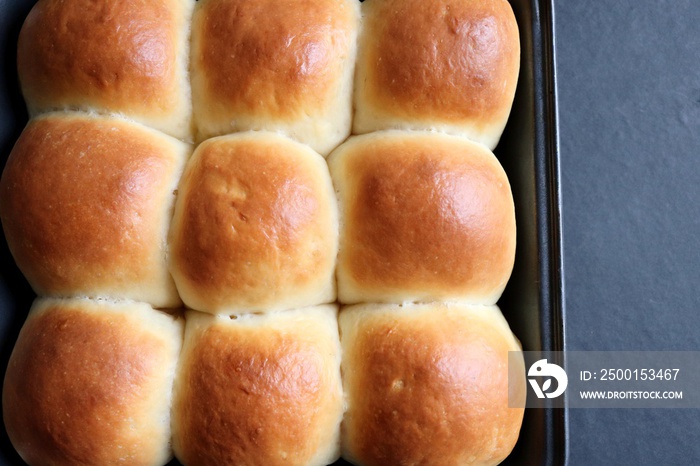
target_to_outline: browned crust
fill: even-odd
[[[201,44],[193,53],[193,71],[204,82],[203,95],[197,95],[196,102],[207,108],[226,108],[225,115],[254,115],[276,119],[285,119],[318,112],[326,107],[334,97],[343,62],[349,53],[352,43],[347,39],[356,26],[350,7],[343,11],[342,3],[334,0],[206,0],[195,12],[193,34],[195,42]]]
[[[149,297],[157,301],[156,306],[178,305],[179,301],[168,273],[164,246],[174,195],[172,191],[184,163],[185,146],[174,140],[136,125],[112,119],[99,119],[77,114],[55,114],[31,121],[20,136],[9,158],[0,183],[0,215],[8,244],[19,267],[39,294],[66,296],[118,296],[147,301]],[[144,285],[162,288],[142,295]]]
[[[354,308],[342,309],[340,318],[343,343],[343,370],[346,375],[345,388],[349,406],[344,425],[344,452],[358,464],[369,466],[424,464],[449,466],[459,464],[496,465],[510,453],[518,437],[524,409],[508,407],[508,352],[520,350],[507,330],[478,315],[483,309],[448,308],[444,305],[433,305],[413,310],[395,306],[373,307],[360,318],[347,319],[345,314]],[[524,394],[525,383],[523,376],[517,385]]]
[[[168,336],[143,327],[147,322],[109,307],[78,301],[39,301],[22,329],[8,365],[3,391],[3,406],[5,426],[15,448],[28,464],[81,465],[101,466],[111,464],[152,465],[167,461],[169,435],[168,420],[154,418],[153,405],[162,405],[161,415],[166,414],[179,341],[168,341]],[[156,312],[145,308],[142,312]]]
[[[256,310],[275,308],[295,294],[315,289],[320,301],[297,304],[310,305],[334,300],[332,283],[337,247],[337,213],[329,174],[322,158],[300,144],[269,133],[248,133],[237,136],[213,139],[200,145],[193,156],[181,183],[172,230],[173,273],[186,304],[198,310],[222,311],[226,308]],[[189,291],[195,296],[188,300]]]
[[[436,299],[469,295],[476,300],[491,299],[496,300],[512,271],[515,249],[515,223],[514,206],[509,183],[505,173],[495,157],[485,148],[454,137],[414,133],[391,132],[355,139],[344,149],[339,161],[330,160],[333,177],[342,179],[340,195],[344,220],[338,265],[347,273],[348,280],[367,293],[368,301],[376,300],[383,293],[405,295],[407,299]],[[340,297],[343,301],[343,277],[339,276]]]
[[[520,60],[520,49],[517,23],[509,3],[504,0],[430,0],[369,0],[363,4],[364,26],[358,65],[361,76],[365,77],[366,93],[359,103],[402,118],[448,122],[470,122],[480,129],[508,116],[516,87]]]
[[[174,111],[188,94],[179,88],[178,69],[185,66],[178,62],[180,28],[184,27],[178,13],[183,7],[175,8],[174,2],[167,0],[117,0],[91,1],[41,0],[29,14],[21,31],[18,47],[18,69],[24,95],[32,111],[93,106],[110,111],[138,114],[168,113]]]
[[[201,329],[192,337],[188,335],[183,353],[174,409],[176,455],[186,464],[208,465],[239,464],[267,466],[318,464],[317,452],[322,449],[337,435],[342,414],[339,365],[339,344],[333,327],[325,328],[307,317],[286,319],[290,314],[285,312],[280,323],[249,325],[219,320]],[[249,319],[261,319],[255,315]]]

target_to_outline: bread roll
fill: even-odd
[[[122,298],[147,302],[158,307],[174,307],[181,304],[167,266],[166,244],[176,187],[190,149],[182,142],[146,127],[114,118],[95,117],[76,113],[52,113],[30,121],[11,152],[0,183],[0,215],[9,247],[19,267],[38,295],[70,297],[80,296]]]
[[[339,300],[344,303],[425,301],[461,299],[479,304],[495,304],[509,279],[514,262],[516,231],[513,199],[506,174],[496,158],[487,148],[462,138],[434,133],[387,131],[351,138],[329,156],[330,171],[341,203],[341,235],[337,272]]]
[[[39,0],[26,19],[20,34],[18,48],[18,69],[23,94],[31,115],[53,110],[79,110],[121,114],[182,139],[191,139],[191,96],[188,72],[189,35],[193,0],[125,0],[69,1]]]
[[[356,50],[356,39],[359,22],[359,2],[354,0],[200,0],[195,8],[192,36],[192,82],[195,118],[199,139],[246,130],[266,130],[279,132],[308,145],[324,155],[346,138],[351,129],[353,78]]]
[[[182,340],[182,323],[141,303],[80,300],[41,299],[36,301],[21,331],[10,359],[3,388],[3,407],[5,426],[10,439],[21,457],[30,465],[88,465],[101,466],[119,464],[138,465],[164,465],[172,455],[170,447],[170,406],[173,380]]]
[[[343,410],[343,401],[340,377],[340,344],[338,338],[336,306],[326,306],[259,315],[246,315],[233,319],[189,311],[186,316],[186,334],[175,390],[173,412],[173,447],[178,458],[185,465],[198,466],[230,464],[254,466],[301,465],[313,466],[330,464],[339,457],[339,433]]]
[[[363,26],[359,47],[355,88],[355,115],[353,133],[360,134],[383,129],[433,129],[468,137],[493,149],[497,144],[507,121],[514,97],[520,67],[520,48],[518,27],[510,4],[504,0],[367,0],[362,4]]]
[[[342,456],[358,466],[422,464],[438,466],[496,465],[511,452],[517,440],[523,416],[526,391],[525,370],[519,344],[496,306],[481,307],[462,304],[433,304],[421,305],[360,305],[343,308],[339,316],[343,356],[342,367],[347,408],[343,425]]]
[[[188,165],[182,179],[171,231],[172,271],[179,291],[186,305],[195,310],[216,313],[235,313],[287,309],[331,302],[335,300],[334,270],[337,252],[338,231],[337,206],[332,185],[325,160],[306,146],[273,133],[249,132],[207,140],[198,147]]]

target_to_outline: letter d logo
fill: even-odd
[[[538,398],[555,398],[561,395],[565,390],[568,384],[568,377],[564,370],[556,364],[548,363],[546,359],[542,359],[535,362],[528,371],[528,380]],[[552,377],[558,382],[556,390],[551,393],[547,392],[551,386]],[[539,385],[536,379],[529,377],[551,377],[545,380],[541,387]]]

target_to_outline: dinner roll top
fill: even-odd
[[[333,463],[339,456],[339,435],[343,409],[343,400],[340,376],[340,347],[337,324],[337,307],[330,305],[260,315],[246,315],[233,319],[190,311],[187,315],[186,333],[175,390],[173,412],[173,447],[179,460],[186,465],[240,464],[266,466],[299,465],[318,466]]]
[[[517,440],[523,416],[526,391],[525,370],[519,344],[496,306],[433,303],[421,305],[390,305],[368,304],[342,308],[339,319],[343,354],[342,369],[347,408],[343,425],[342,456],[358,466],[400,464],[421,464],[458,466],[498,464],[510,453]]]
[[[341,223],[340,246],[337,272],[339,300],[344,303],[463,300],[478,304],[493,304],[497,302],[511,274],[514,262],[516,235],[514,204],[507,176],[495,156],[485,147],[460,137],[424,132],[385,131],[351,138],[329,156],[330,171],[340,200]]]
[[[520,48],[518,27],[510,4],[505,0],[367,0],[362,4],[363,26],[359,48],[355,86],[355,115],[353,133],[360,134],[383,129],[434,129],[468,137],[493,149],[497,144],[507,121],[514,97],[520,67]]]
[[[193,0],[129,0],[67,1],[39,0],[28,16],[21,31],[18,48],[18,69],[23,94],[32,115],[54,110],[78,110],[120,114],[182,139],[191,139],[191,96],[188,73],[189,51],[189,33]]]
[[[46,464],[72,466],[77,464],[100,466],[111,464],[148,465],[159,466],[166,463],[171,456],[170,402],[177,361],[182,341],[182,322],[141,303],[76,300],[40,299],[35,302],[21,331],[9,361],[3,388],[3,411],[6,430],[12,443],[22,458],[30,465]]]
[[[353,80],[356,51],[356,40],[359,23],[359,1],[350,0],[200,0],[195,8],[192,30],[192,80],[195,121],[199,140],[214,136],[248,130],[266,130],[279,132],[308,145],[324,155],[348,136],[351,127]]]
[[[38,295],[11,356],[2,394],[4,421],[12,443],[28,465],[164,465],[174,454],[183,465],[324,466],[342,457],[356,465],[496,465],[510,453],[519,435],[526,388],[520,345],[496,305],[513,270],[516,241],[515,209],[509,181],[494,152],[512,106],[520,62],[519,31],[508,0],[38,0],[19,34],[18,74],[31,119],[10,154],[0,181],[0,217],[9,248],[20,270]]]
[[[18,266],[38,295],[70,297],[81,296],[119,298],[148,302],[157,307],[174,307],[181,304],[168,269],[166,258],[167,236],[175,197],[174,192],[190,149],[186,144],[152,129],[116,118],[98,117],[75,113],[51,113],[30,121],[12,150],[0,181],[0,216],[9,247]]]
[[[182,299],[192,309],[214,313],[236,313],[288,309],[331,302],[335,300],[334,270],[337,256],[338,233],[337,204],[325,160],[306,146],[276,134],[265,132],[250,132],[210,139],[198,146],[182,178],[171,231],[171,269]]]

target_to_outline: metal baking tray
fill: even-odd
[[[525,351],[565,351],[563,291],[563,267],[561,251],[558,149],[553,0],[510,0],[520,28],[521,48],[521,68],[514,104],[507,126],[495,152],[509,176],[516,208],[517,240],[516,259],[513,273],[499,304],[513,331],[520,340]],[[512,465],[538,465],[557,466],[567,464],[568,439],[567,412],[564,399],[560,398],[545,409],[526,409],[520,437],[513,452],[503,464]]]
[[[553,27],[554,19],[552,0],[510,0],[520,28],[522,54],[520,76],[512,112],[507,127],[495,152],[509,176],[515,201],[518,230],[516,260],[512,277],[499,303],[503,312],[526,351],[563,351],[565,347],[564,333],[563,282],[560,235],[556,86]],[[17,38],[22,24],[35,0],[0,0],[0,167],[3,167],[13,145],[27,121],[27,116],[17,80],[16,67]],[[518,443],[504,465],[566,465],[568,439],[567,432],[567,411],[561,402],[546,409],[527,409]],[[35,296],[15,265],[6,245],[4,235],[0,230],[0,374],[3,378],[14,342]],[[3,426],[0,430],[0,466],[20,465],[24,464],[12,447]],[[349,464],[341,460],[336,465]],[[174,460],[170,466],[179,464]]]

